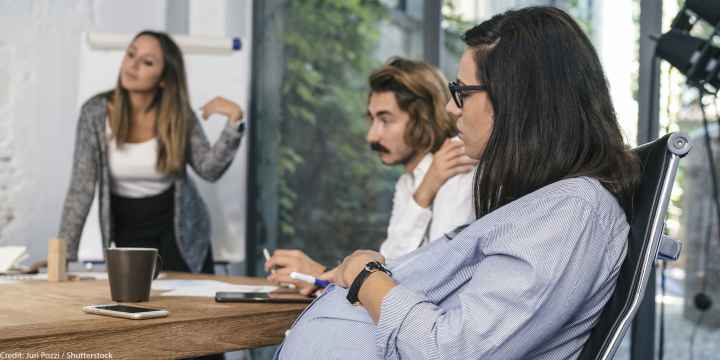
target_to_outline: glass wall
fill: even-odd
[[[426,52],[424,39],[429,19],[424,18],[429,0],[268,0],[254,2],[253,86],[251,100],[252,128],[248,253],[249,274],[263,275],[261,249],[298,248],[325,265],[332,266],[353,250],[360,248],[377,249],[385,236],[394,185],[403,169],[383,166],[366,144],[367,123],[365,119],[368,73],[396,54],[420,60]],[[684,160],[675,189],[667,231],[686,244],[681,261],[667,265],[664,297],[660,292],[661,282],[658,276],[657,329],[663,318],[666,332],[664,352],[669,359],[689,359],[690,337],[695,333],[695,359],[710,359],[718,353],[712,349],[720,344],[720,306],[715,306],[699,326],[695,325],[700,315],[691,305],[701,279],[708,279],[709,289],[720,300],[720,262],[714,261],[720,254],[720,245],[713,245],[706,251],[704,238],[718,239],[716,217],[708,196],[708,173],[699,131],[701,119],[696,97],[684,89],[682,76],[665,65],[661,69],[661,132],[686,130],[698,141],[690,157]],[[627,141],[635,146],[638,130],[638,52],[641,0],[445,0],[442,5],[442,40],[439,66],[448,78],[455,78],[457,62],[464,47],[459,36],[471,26],[507,9],[531,5],[554,5],[565,9],[580,23],[595,45],[607,76],[617,114]],[[664,0],[665,30],[682,1]],[[629,335],[615,359],[630,359]],[[713,120],[717,117],[712,104],[708,113]]]
[[[384,238],[389,218],[394,184],[401,172],[401,168],[384,166],[366,144],[367,123],[365,115],[367,100],[367,78],[371,70],[383,64],[388,57],[399,55],[421,60],[423,53],[424,2],[420,0],[385,0],[381,1],[339,0],[293,1],[271,0],[255,2],[255,19],[263,19],[255,25],[256,41],[254,63],[253,105],[253,140],[251,184],[251,215],[252,237],[249,241],[248,259],[256,255],[255,264],[249,264],[259,275],[264,274],[260,252],[263,247],[301,249],[313,258],[330,267],[354,250],[360,248],[377,249]]]
[[[420,0],[267,0],[254,2],[253,80],[251,102],[251,140],[248,209],[247,267],[249,275],[264,276],[262,249],[301,249],[312,258],[331,268],[355,249],[378,249],[386,233],[395,182],[402,172],[401,168],[384,166],[366,144],[367,77],[372,70],[380,66],[391,56],[403,56],[421,60],[424,53],[425,2]],[[251,351],[254,359],[270,359],[274,351],[273,347]]]
[[[426,0],[302,0],[298,1],[270,0],[255,2],[254,19],[262,19],[254,25],[253,93],[251,101],[253,119],[251,161],[250,227],[248,257],[251,273],[261,270],[260,252],[261,248],[299,248],[330,267],[352,250],[359,248],[377,248],[385,235],[394,184],[401,172],[401,168],[384,166],[368,148],[365,139],[367,124],[364,116],[367,99],[367,75],[392,55],[422,59],[424,29],[429,26],[424,18]],[[595,42],[609,78],[617,111],[628,139],[633,141],[637,122],[637,108],[632,85],[637,78],[636,36],[617,40],[617,33],[637,33],[633,20],[632,1],[551,0],[449,0],[443,2],[443,43],[441,48],[440,67],[448,78],[455,78],[458,59],[464,48],[459,36],[472,25],[510,8],[532,5],[554,5],[563,7],[576,17]],[[626,9],[624,17],[610,16],[612,9]]]

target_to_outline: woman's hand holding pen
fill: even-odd
[[[232,126],[237,126],[241,122],[244,116],[242,108],[234,102],[222,97],[216,97],[201,107],[202,117],[205,121],[213,114],[219,114],[227,116]]]

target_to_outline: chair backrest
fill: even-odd
[[[656,259],[664,228],[666,212],[679,160],[689,152],[690,148],[687,136],[681,133],[671,133],[661,138],[633,149],[634,153],[638,155],[641,163],[641,175],[639,187],[633,198],[627,254],[619,274],[614,294],[606,305],[578,359],[583,360],[605,360],[612,359],[638,310],[646,289]]]

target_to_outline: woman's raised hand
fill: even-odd
[[[219,114],[227,116],[232,125],[237,125],[244,117],[244,113],[242,109],[238,104],[223,97],[218,97],[213,98],[213,99],[201,107],[202,117],[205,121],[213,114]]]

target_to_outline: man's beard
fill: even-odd
[[[412,151],[399,160],[388,163],[384,163],[389,166],[396,165],[405,165],[411,161],[415,157],[417,153],[416,151]],[[375,143],[370,143],[370,149],[380,154],[390,154],[390,150],[385,147],[379,143],[373,142]]]

